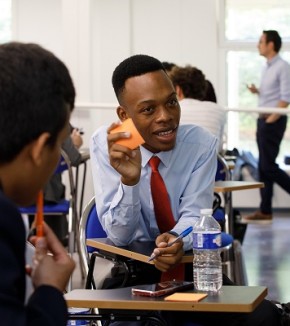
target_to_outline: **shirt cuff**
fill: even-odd
[[[139,202],[139,196],[140,198],[139,191],[139,183],[133,186],[129,186],[122,184],[123,195],[122,198],[122,204],[129,205],[133,205]]]

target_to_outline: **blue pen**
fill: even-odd
[[[191,232],[192,232],[193,228],[191,225],[190,227],[189,227],[185,230],[176,238],[171,242],[168,243],[167,246],[168,247],[172,246],[174,244],[178,241],[185,237],[186,236]],[[161,254],[153,254],[153,256],[152,254],[148,260],[148,262],[152,261],[153,260],[158,256]]]

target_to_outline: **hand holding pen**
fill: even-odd
[[[185,230],[177,237],[171,242],[170,241],[167,245],[167,247],[171,247],[174,244],[182,239],[190,233],[192,232],[193,228],[191,225],[190,227]],[[152,254],[148,260],[148,262],[149,262],[153,260],[161,254]]]

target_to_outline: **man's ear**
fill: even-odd
[[[30,149],[31,158],[33,161],[37,166],[41,164],[43,157],[44,151],[47,141],[50,137],[50,134],[46,132],[44,133],[42,133],[31,145],[31,151]]]
[[[123,121],[129,118],[129,117],[126,110],[121,106],[118,106],[116,110],[118,116],[121,121]]]
[[[178,100],[180,100],[184,99],[184,95],[182,90],[180,86],[178,85],[177,84],[175,88]]]

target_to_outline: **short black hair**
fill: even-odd
[[[12,42],[0,45],[0,147],[0,164],[6,163],[12,161],[26,145],[36,139],[44,132],[48,132],[50,136],[47,143],[50,146],[54,146],[59,133],[63,128],[68,118],[69,111],[73,111],[75,96],[75,90],[68,70],[62,61],[61,61],[50,52],[35,44],[29,43]]]
[[[165,70],[161,62],[157,59],[148,55],[138,54],[139,55],[134,55],[126,59],[119,64],[115,69],[112,76],[112,83],[117,99],[119,100],[120,93],[124,90],[126,80],[132,77],[139,76],[147,73],[156,71],[161,70],[165,71]]]
[[[212,83],[208,80],[206,80],[207,84],[207,90],[204,98],[203,101],[208,101],[212,102],[217,103],[217,99],[216,95],[215,90]]]
[[[264,34],[266,35],[266,43],[273,42],[274,46],[274,51],[278,53],[280,50],[282,45],[282,41],[280,36],[278,32],[275,30],[264,30],[263,33]]]
[[[162,64],[165,70],[169,72],[170,71],[176,66],[176,64],[171,62],[163,61]]]
[[[172,81],[174,86],[179,86],[182,90],[185,97],[188,98],[196,99],[200,100],[204,100],[206,93],[208,85],[204,75],[202,71],[194,67],[188,65],[184,67],[179,67],[177,66],[172,69],[170,73],[170,77]]]

